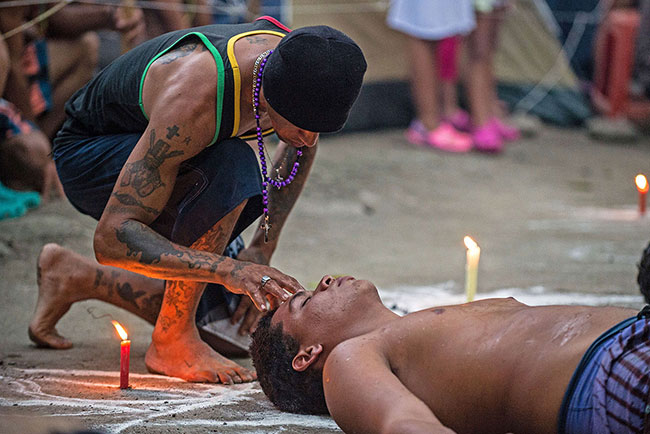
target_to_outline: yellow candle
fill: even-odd
[[[466,255],[466,261],[465,290],[467,301],[470,302],[474,300],[477,288],[477,282],[478,266],[480,254],[480,248],[474,240],[468,236],[464,236],[464,242],[467,248]]]

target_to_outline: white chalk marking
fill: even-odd
[[[321,429],[338,429],[337,425],[331,418],[323,416],[309,416],[305,415],[284,413],[256,412],[254,415],[255,419],[226,421],[199,419],[180,420],[175,424],[179,426],[197,427],[195,426],[208,427],[220,426],[237,427],[281,427],[289,425],[296,425],[302,427],[307,427]],[[158,426],[157,421],[149,425],[152,426]]]
[[[642,295],[630,295],[579,293],[563,293],[553,292],[541,286],[534,286],[527,288],[505,288],[490,292],[477,292],[476,300],[491,298],[500,298],[513,297],[523,303],[530,305],[555,305],[559,304],[574,305],[605,306],[609,305],[633,307],[641,307],[645,304]],[[460,288],[459,284],[451,282],[445,282],[440,284],[429,286],[407,287],[399,287],[383,289],[379,289],[380,296],[385,305],[399,313],[412,312],[434,306],[464,303],[466,299],[463,293],[455,292],[452,288]]]
[[[318,429],[336,428],[336,424],[328,417],[297,415],[279,412],[266,402],[257,382],[228,386],[216,384],[204,384],[188,383],[180,379],[150,374],[130,374],[135,384],[141,383],[133,390],[117,392],[117,385],[106,381],[107,378],[117,378],[120,373],[112,371],[48,369],[15,369],[21,376],[38,374],[39,378],[20,378],[0,376],[0,383],[6,383],[10,392],[28,399],[0,398],[0,407],[17,406],[52,408],[50,416],[73,417],[106,416],[117,422],[99,423],[92,427],[114,433],[119,433],[146,422],[158,426],[202,426],[211,427],[223,425],[224,420],[185,419],[171,416],[180,415],[210,407],[224,407],[248,400],[256,400],[263,409],[254,413],[252,420],[237,420],[225,421],[229,426],[256,427],[296,425]],[[116,389],[113,393],[121,393],[124,399],[94,399],[54,395],[46,392],[42,389],[51,383],[64,384],[77,393],[85,389],[99,394],[106,393],[108,389]],[[155,395],[159,400],[141,399],[143,394]],[[77,411],[60,411],[64,409]]]

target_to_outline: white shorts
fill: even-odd
[[[389,27],[417,38],[427,40],[440,40],[451,36],[469,34],[475,27],[474,5],[472,0],[391,0],[387,18],[387,23]]]

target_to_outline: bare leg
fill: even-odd
[[[477,13],[476,24],[476,28],[469,37],[469,41],[468,45],[469,51],[467,82],[470,110],[474,126],[481,126],[488,122],[492,116],[493,100],[494,96],[493,81],[491,49],[492,42],[490,40],[492,19],[489,14]]]
[[[6,42],[0,38],[0,97],[3,95],[10,70],[11,66],[10,61],[8,48]]]
[[[99,39],[95,33],[89,32],[75,40],[51,39],[47,41],[49,64],[49,72],[53,90],[52,102],[53,106],[51,110],[39,117],[38,122],[40,127],[51,140],[65,119],[64,104],[71,97],[73,93],[87,83],[92,77],[98,61]]]
[[[410,37],[408,38],[409,57],[411,68],[411,88],[418,118],[428,130],[433,130],[438,126],[440,119],[438,106],[439,102],[438,96],[439,92],[439,86],[435,54],[435,41],[428,41]]]
[[[458,112],[459,109],[456,91],[456,81],[444,81],[441,85],[442,95],[442,99],[443,115],[447,117],[451,117]]]
[[[153,324],[157,318],[164,292],[164,281],[150,278],[118,268],[101,265],[94,261],[55,244],[48,244],[43,247],[37,262],[38,299],[35,311],[29,326],[29,338],[40,346],[64,349],[72,346],[71,342],[58,334],[55,327],[57,322],[69,309],[73,303],[90,299],[98,299],[122,308],[137,315]]]
[[[220,355],[201,339],[195,324],[195,317],[198,303],[205,287],[205,283],[178,281],[167,281],[162,306],[152,336],[152,341],[145,358],[145,364],[151,372],[182,378],[188,381],[201,382],[221,382],[225,384],[245,382],[255,380],[255,374]],[[191,247],[195,249],[214,252],[223,252],[227,244],[233,229],[246,202],[243,202],[194,243]]]

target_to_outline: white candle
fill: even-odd
[[[466,261],[465,290],[467,301],[470,302],[474,300],[477,288],[477,284],[478,266],[480,254],[480,248],[474,240],[468,236],[464,236],[464,242],[467,248],[466,255]]]

